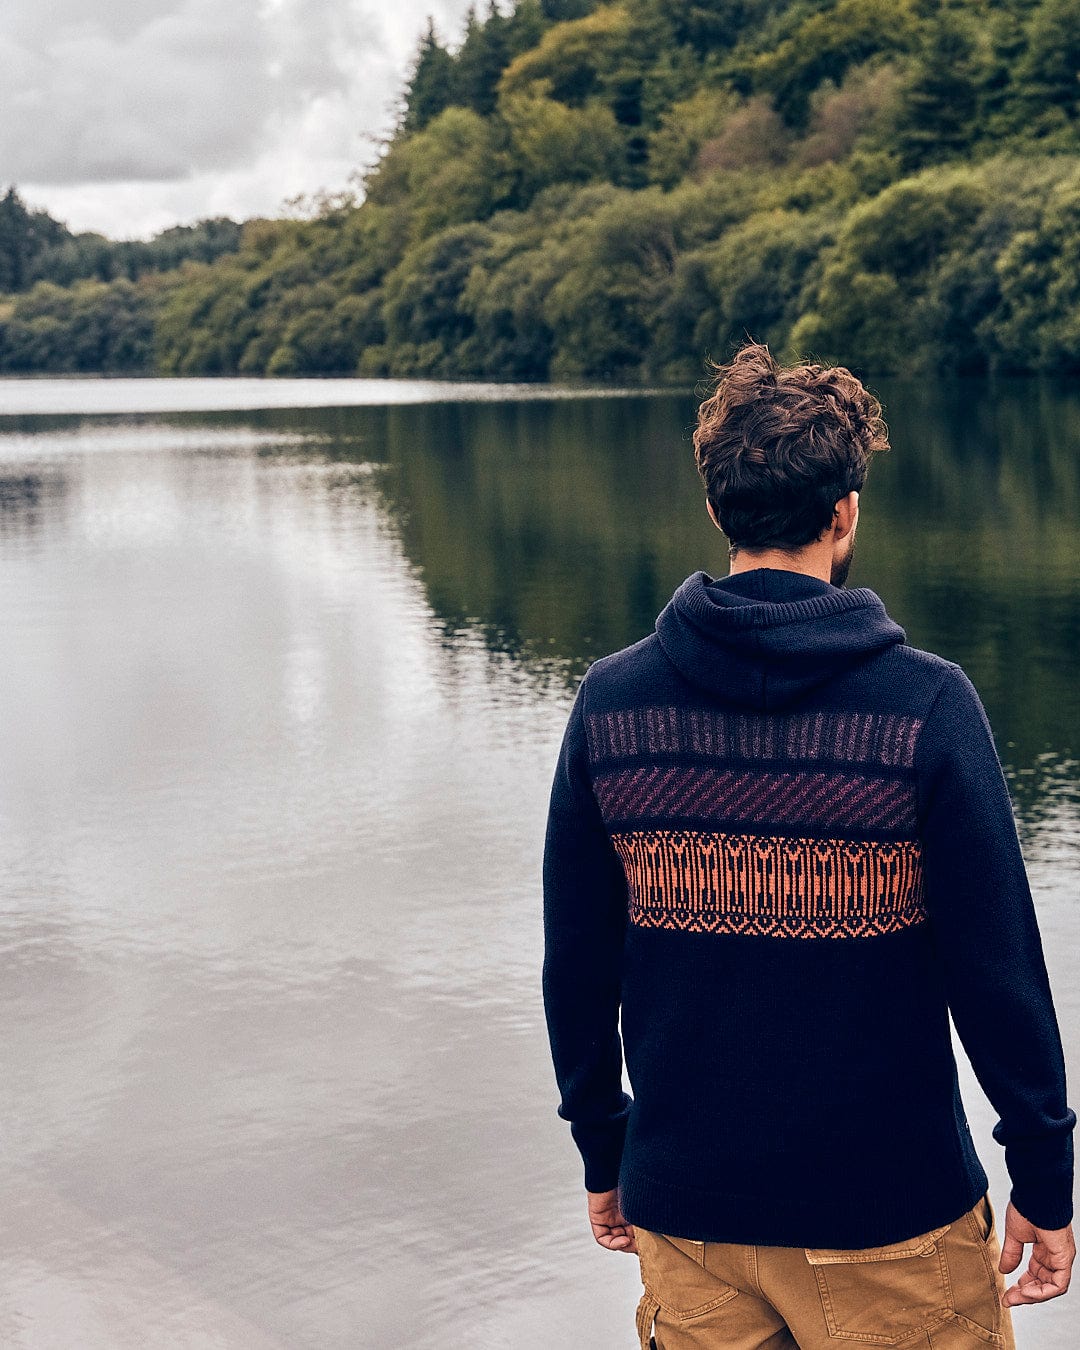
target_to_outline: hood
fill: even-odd
[[[783,708],[875,652],[906,641],[905,630],[889,617],[881,600],[872,589],[838,587],[805,573],[761,567],[714,579],[700,570],[682,582],[656,620],[656,631],[666,656],[689,681],[729,704],[762,712]]]

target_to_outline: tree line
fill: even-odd
[[[936,369],[969,373],[1080,368],[1080,0],[642,0],[521,0],[505,12],[492,0],[483,17],[470,10],[460,42],[448,47],[430,22],[420,39],[392,132],[362,179],[361,195],[326,199],[300,219],[203,223],[140,245],[98,241],[102,266],[91,267],[91,242],[31,212],[21,271],[12,271],[5,197],[0,218],[0,370],[139,370],[175,374],[322,374],[685,382],[701,377],[704,354],[724,355],[747,331],[786,356],[812,354],[871,374]]]

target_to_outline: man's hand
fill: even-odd
[[[1056,1230],[1045,1230],[1037,1228],[1021,1215],[1010,1201],[1006,1209],[1005,1232],[999,1269],[1004,1275],[1013,1272],[1022,1260],[1025,1243],[1033,1243],[1028,1269],[1019,1278],[1017,1283],[1006,1289],[1001,1302],[1007,1306],[1042,1302],[1065,1293],[1069,1285],[1072,1267],[1076,1254],[1076,1246],[1071,1224]]]
[[[600,1245],[610,1250],[637,1254],[637,1246],[633,1227],[626,1223],[619,1206],[618,1189],[600,1193],[587,1192],[589,1219],[595,1239]]]

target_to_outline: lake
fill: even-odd
[[[540,999],[542,842],[551,772],[576,683],[592,659],[644,636],[689,571],[727,572],[726,548],[708,520],[689,445],[695,395],[398,382],[0,380],[0,955],[6,1164],[0,1184],[0,1344],[85,1350],[490,1349],[633,1350],[638,1262],[596,1247],[587,1229],[578,1157],[557,1109]],[[1077,879],[1080,874],[1080,393],[1064,383],[960,380],[941,385],[877,381],[894,448],[870,467],[850,584],[875,588],[912,642],[963,663],[987,705],[1017,811],[1070,1067],[1080,1066]],[[1008,1191],[995,1119],[961,1053],[961,1086],[1001,1227]],[[1014,1313],[1020,1350],[1065,1350],[1075,1344],[1078,1294]]]

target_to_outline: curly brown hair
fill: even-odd
[[[713,392],[700,404],[693,440],[698,470],[732,555],[740,548],[794,551],[820,537],[833,518],[836,502],[852,490],[861,491],[873,454],[890,448],[880,403],[847,368],[806,363],[782,369],[764,343],[749,341],[725,365],[709,361],[714,378]]]

